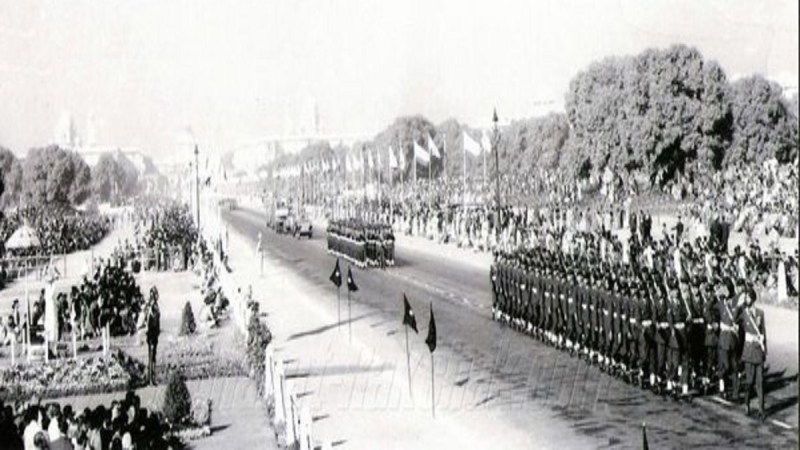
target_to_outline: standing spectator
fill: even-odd
[[[26,411],[24,418],[25,427],[23,434],[24,450],[34,450],[37,448],[35,444],[35,438],[38,433],[42,432],[42,428],[40,423],[41,419],[39,408],[37,405],[30,405]]]
[[[150,292],[150,297],[148,303],[146,316],[148,355],[148,378],[152,386],[156,384],[155,370],[156,368],[156,357],[159,334],[160,334],[160,313],[158,305],[158,289],[154,286]]]

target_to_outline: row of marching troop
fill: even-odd
[[[493,318],[599,367],[603,370],[628,382],[678,400],[689,400],[694,396],[717,392],[727,400],[739,402],[742,371],[747,382],[744,391],[746,410],[749,416],[751,391],[754,386],[758,394],[760,418],[764,421],[764,365],[767,352],[764,313],[753,306],[757,296],[753,285],[744,278],[735,276],[735,270],[727,262],[718,263],[711,278],[698,271],[685,271],[679,275],[674,271],[604,262],[590,254],[577,257],[540,247],[496,254],[490,273],[493,295]]]
[[[327,230],[327,246],[328,252],[344,258],[359,267],[378,267],[382,269],[394,265],[394,252],[395,238],[390,226],[382,223],[373,223],[355,219],[330,221]]]

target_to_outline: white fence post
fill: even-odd
[[[282,361],[278,359],[274,360],[276,381],[275,386],[275,392],[274,396],[275,400],[275,423],[285,422],[286,417],[285,398],[285,383],[282,365]]]
[[[297,402],[296,395],[290,385],[289,392],[290,414],[292,424],[291,428],[292,432],[292,436],[293,442],[299,441],[299,415]]]
[[[271,396],[274,397],[274,372],[273,361],[274,357],[272,349],[269,344],[265,350],[265,369],[264,392],[264,398],[267,399]]]
[[[312,422],[309,409],[307,405],[303,405],[301,409],[300,418],[300,450],[313,450],[313,444],[311,432],[311,422]]]

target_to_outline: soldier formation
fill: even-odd
[[[496,254],[490,273],[493,292],[493,315],[496,320],[598,366],[605,371],[660,395],[683,399],[716,391],[731,401],[739,401],[741,368],[746,374],[745,404],[750,415],[750,394],[754,383],[759,396],[760,418],[764,419],[763,374],[766,352],[766,337],[763,312],[755,308],[756,292],[751,283],[718,266],[710,271],[713,275],[709,278],[704,271],[660,271],[641,266],[601,261],[590,254],[578,257],[541,247]]]
[[[372,223],[356,219],[338,220],[330,221],[327,230],[328,252],[344,258],[361,267],[373,266],[384,269],[388,265],[394,265],[394,235],[390,226],[380,223]]]

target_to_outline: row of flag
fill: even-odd
[[[419,334],[416,317],[413,309],[405,293],[403,295],[403,311],[402,324],[406,331],[406,347],[408,361],[409,379],[409,389],[411,388],[410,357],[408,343],[408,329],[412,330],[417,334]],[[436,324],[433,310],[431,302],[430,307],[430,316],[427,336],[425,342],[429,349],[432,358],[437,345],[437,335]],[[329,279],[339,290],[342,285],[342,275],[338,257]],[[349,266],[345,283],[349,293],[352,292],[357,292],[359,289],[354,280],[351,268]],[[646,430],[646,424],[642,423],[642,448],[646,450],[649,448]],[[431,406],[435,406],[435,396]],[[433,365],[432,367],[432,382],[433,380]]]
[[[326,173],[339,170],[340,166],[338,158],[333,157],[307,161],[303,164],[299,165],[284,166],[276,169],[275,175],[280,178],[295,178],[304,174]],[[359,171],[365,168],[370,169],[384,169],[384,159],[381,151],[366,151],[346,154],[343,165],[345,172]],[[428,134],[424,147],[414,140],[413,147],[414,160],[423,165],[429,165],[432,158],[442,159],[442,153],[432,137]],[[487,133],[483,132],[480,141],[474,139],[466,131],[462,131],[463,151],[473,156],[479,156],[484,152],[489,152],[491,147],[490,140]],[[405,151],[395,152],[394,148],[390,145],[387,150],[387,163],[389,168],[394,169],[406,167]]]
[[[404,310],[402,322],[403,326],[407,326],[418,334],[417,322],[412,308],[405,293],[403,295]],[[430,318],[428,330],[428,334],[425,341],[431,353],[435,352],[437,341],[437,337],[435,320],[431,302],[430,309]],[[338,289],[342,287],[342,274],[338,257],[329,279]],[[354,280],[351,267],[348,267],[346,282],[346,286],[349,292],[357,292],[359,289]]]

